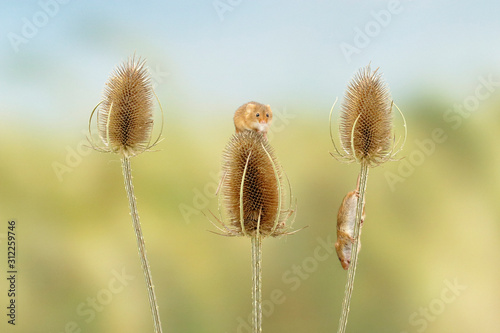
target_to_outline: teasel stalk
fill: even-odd
[[[137,59],[133,56],[127,62],[116,68],[114,72],[109,79],[104,90],[103,99],[92,112],[89,122],[89,141],[94,149],[103,152],[116,153],[121,155],[122,169],[126,191],[128,196],[130,212],[137,243],[139,255],[146,282],[150,307],[153,319],[154,329],[156,333],[162,332],[161,323],[152,277],[139,217],[132,179],[130,159],[135,156],[150,149],[158,143],[161,136],[161,130],[156,140],[151,144],[153,125],[153,101],[156,96],[153,91],[149,72],[145,64],[145,60]],[[103,146],[96,145],[92,138],[91,125],[93,116],[97,110],[97,130]]]
[[[338,333],[345,332],[349,313],[358,258],[358,249],[360,245],[360,233],[361,221],[363,213],[369,168],[375,167],[390,160],[394,160],[397,153],[402,150],[406,140],[406,122],[402,113],[392,101],[388,87],[383,81],[378,69],[371,71],[370,65],[360,70],[348,85],[341,110],[339,130],[341,150],[338,149],[333,138],[331,127],[331,118],[335,102],[330,113],[330,134],[336,152],[331,155],[342,162],[356,162],[360,164],[361,168],[358,178],[359,197],[357,201],[356,212],[356,219],[353,236],[354,242],[351,255],[351,259],[339,323]],[[393,104],[397,108],[403,118],[405,134],[402,143],[395,142],[393,132],[392,109]]]
[[[262,239],[269,236],[276,237],[295,233],[296,231],[290,232],[285,222],[291,217],[295,218],[296,209],[291,210],[292,200],[291,192],[288,208],[284,207],[285,189],[283,179],[283,173],[272,148],[262,134],[254,131],[243,131],[232,136],[223,154],[223,178],[220,186],[223,198],[219,200],[219,214],[221,214],[221,200],[230,222],[224,223],[222,217],[218,217],[212,213],[213,217],[217,220],[221,227],[214,223],[221,235],[234,237],[239,236],[247,236],[251,238],[252,252],[252,285],[253,333],[262,333]]]

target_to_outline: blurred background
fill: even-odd
[[[339,163],[330,156],[329,111],[337,96],[341,101],[346,86],[358,69],[370,64],[381,71],[394,100],[407,117],[408,137],[401,159],[370,170],[361,250],[348,327],[349,332],[498,332],[500,328],[500,262],[499,223],[500,58],[498,2],[434,1],[211,1],[40,1],[4,1],[0,6],[0,159],[0,228],[2,332],[152,332],[152,321],[122,179],[119,156],[90,151],[86,139],[89,115],[100,100],[106,80],[114,68],[133,54],[146,58],[165,117],[163,139],[157,150],[132,159],[136,195],[165,332],[250,332],[251,294],[250,239],[221,237],[206,231],[215,229],[200,212],[217,211],[216,189],[223,150],[234,129],[232,115],[239,106],[252,100],[271,105],[275,116],[270,141],[289,179],[299,208],[293,228],[309,227],[294,235],[264,240],[263,257],[264,332],[331,332],[337,329],[346,278],[334,251],[336,214],[343,196],[355,187],[359,166]],[[6,235],[9,218],[17,221],[17,325],[7,325]],[[403,135],[402,119],[395,113],[395,136]],[[338,106],[333,114],[335,134]]]

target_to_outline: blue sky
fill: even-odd
[[[203,117],[216,118],[250,100],[281,106],[296,105],[313,110],[329,108],[336,96],[342,97],[347,82],[359,68],[371,62],[374,67],[380,67],[395,100],[428,91],[437,91],[457,99],[472,93],[479,76],[496,75],[500,72],[499,19],[500,3],[492,1],[479,2],[457,1],[249,1],[244,0],[200,1],[69,1],[43,0],[30,2],[4,1],[0,6],[0,92],[3,118],[13,120],[29,117],[35,122],[48,127],[56,122],[78,127],[98,102],[106,79],[115,66],[134,53],[147,58],[157,84],[156,90],[166,110],[175,110],[188,117],[198,114]],[[358,50],[347,58],[343,53],[340,46],[349,44]],[[372,36],[359,37],[359,30]],[[35,26],[35,31],[29,29],[28,24]]]

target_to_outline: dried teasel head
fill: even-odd
[[[339,153],[341,158],[350,161],[354,161],[374,167],[389,160],[395,155],[393,134],[392,109],[393,104],[388,87],[383,81],[378,69],[372,72],[369,65],[357,73],[349,84],[347,88],[341,110],[339,131],[342,149],[346,154]]]
[[[274,151],[261,133],[250,131],[244,131],[233,135],[224,152],[223,157],[222,201],[230,221],[228,225],[222,224],[225,229],[220,229],[227,236],[253,236],[258,233],[263,236],[277,236],[288,234],[285,222],[295,211],[284,208],[284,192],[282,171],[275,156]]]
[[[106,152],[115,152],[120,153],[127,157],[134,156],[154,146],[157,142],[150,144],[153,126],[153,104],[154,94],[151,83],[150,75],[144,61],[134,56],[114,70],[105,87],[102,101],[92,113],[91,119],[97,108],[97,130],[105,147],[99,147],[91,143],[95,149]]]

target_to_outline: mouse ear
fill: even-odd
[[[246,110],[247,113],[249,113],[255,110],[256,106],[254,103],[250,102],[251,103],[247,103]]]
[[[266,106],[267,110],[271,112],[271,108],[269,104],[267,105]]]

